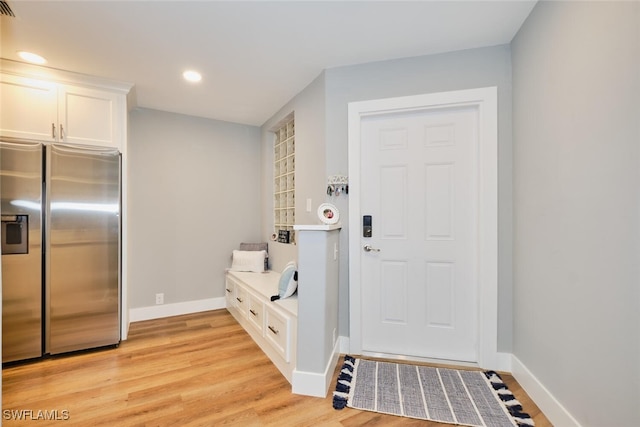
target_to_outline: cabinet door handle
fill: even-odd
[[[52,139],[56,140],[56,128],[54,123],[52,123]]]
[[[61,141],[64,140],[64,129],[62,124],[60,124],[60,139]]]
[[[249,310],[249,311],[253,316],[257,316],[257,312],[252,309]]]
[[[280,334],[279,333],[279,331],[274,327],[269,325],[268,328],[270,331],[276,335]]]

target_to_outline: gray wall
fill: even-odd
[[[262,230],[263,240],[267,240],[274,231],[273,224],[273,128],[290,113],[294,111],[296,132],[295,143],[295,154],[296,168],[295,172],[296,224],[319,224],[316,213],[317,207],[323,202],[326,189],[325,162],[325,121],[324,108],[325,91],[324,72],[302,91],[288,103],[261,127],[262,155]],[[280,271],[288,261],[297,260],[297,249],[295,245],[270,242],[270,263],[273,270]],[[306,211],[306,199],[311,199],[311,212]]]
[[[326,71],[326,141],[327,175],[348,174],[348,127],[347,106],[349,102],[492,86],[498,86],[498,154],[499,204],[498,208],[499,222],[499,302],[498,351],[511,352],[512,324],[511,300],[512,296],[512,196],[511,62],[509,46],[497,46],[436,55],[418,57],[331,69]],[[332,200],[340,210],[345,228],[341,231],[340,300],[340,335],[349,336],[348,259],[348,197],[340,196]]]
[[[128,248],[130,309],[155,305],[155,293],[165,293],[165,304],[198,300],[224,296],[224,269],[231,265],[231,252],[243,241],[256,241],[260,239],[260,128],[145,109],[136,109],[129,114],[129,244]]]
[[[514,132],[514,354],[580,423],[586,426],[637,426],[640,418],[640,211],[640,2],[539,2],[512,43]]]

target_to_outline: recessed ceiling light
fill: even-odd
[[[47,63],[46,59],[41,56],[34,53],[23,51],[16,52],[20,58],[28,62],[41,65]]]
[[[190,82],[197,82],[201,81],[202,77],[200,73],[196,71],[190,70],[186,70],[183,74],[184,79]]]

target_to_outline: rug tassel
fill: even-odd
[[[347,355],[344,358],[344,362],[337,381],[336,389],[333,393],[333,408],[339,410],[347,406],[349,392],[351,387],[351,382],[353,378],[353,374],[355,358]]]
[[[337,410],[339,410],[344,409],[347,405],[347,397],[343,397],[338,395],[334,392],[333,403],[333,408]]]
[[[352,378],[352,373],[348,372],[341,372],[338,377],[338,381],[345,381],[350,382]]]
[[[337,385],[336,386],[336,390],[337,392],[348,393],[350,389],[351,384],[345,381],[338,381]]]
[[[533,426],[535,425],[532,419],[526,414],[527,418],[520,418],[514,417],[514,418],[516,422],[519,426]]]
[[[515,398],[510,400],[503,400],[503,402],[511,412],[516,411],[521,411],[523,408],[519,401],[518,402]]]
[[[488,371],[484,373],[493,388],[500,399],[505,405],[508,411],[516,423],[520,426],[535,426],[534,422],[529,414],[522,412],[523,406],[508,389],[497,372],[493,371]]]

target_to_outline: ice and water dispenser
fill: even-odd
[[[1,247],[2,255],[17,254],[28,254],[28,215],[1,215],[2,238]]]

